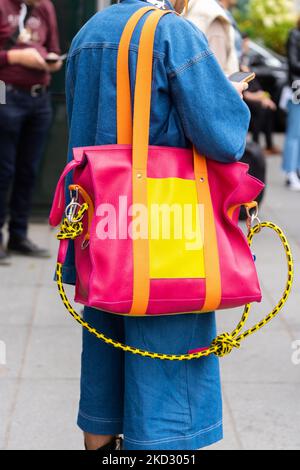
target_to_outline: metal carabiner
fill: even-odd
[[[78,187],[73,187],[75,188],[70,189],[70,197],[71,201],[78,202],[79,198],[79,191]],[[75,192],[75,196],[74,194]]]
[[[255,208],[255,212],[253,213],[251,213],[251,212],[253,208],[250,208],[246,207],[246,212],[248,217],[246,223],[247,227],[249,231],[251,230],[255,222],[256,222],[259,227],[258,233],[259,232],[261,231],[261,221],[258,216],[259,213],[259,209],[258,204]]]
[[[66,217],[69,223],[76,223],[81,221],[83,217],[83,214],[79,220],[76,216],[76,215],[80,209],[81,209],[82,205],[78,203],[73,197],[69,205],[66,207],[65,212]]]

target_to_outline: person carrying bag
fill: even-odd
[[[125,0],[94,17],[74,39],[68,63],[67,82],[70,131],[70,160],[58,183],[50,216],[50,224],[56,227],[62,220],[57,268],[57,282],[62,300],[73,317],[84,327],[81,381],[81,394],[78,425],[84,431],[86,449],[114,450],[117,446],[117,436],[123,433],[125,450],[172,450],[199,449],[222,439],[222,405],[218,358],[240,346],[240,341],[270,321],[277,311],[247,332],[240,334],[249,312],[249,305],[234,333],[217,336],[214,310],[235,307],[262,300],[253,257],[245,236],[238,227],[240,205],[245,205],[249,213],[249,229],[258,215],[249,212],[257,206],[254,200],[263,188],[262,183],[248,175],[246,165],[237,163],[244,151],[249,120],[248,108],[221,70],[201,33],[177,13],[182,11],[184,2],[165,3],[167,8],[158,9],[139,0]],[[159,207],[176,209],[181,217],[170,217],[168,235],[160,228],[152,210]],[[67,298],[63,283],[76,283],[76,301],[85,305],[84,319],[78,315]],[[252,238],[264,222],[249,231]],[[65,199],[65,186],[70,193],[70,200]]]

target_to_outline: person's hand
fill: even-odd
[[[275,103],[269,98],[267,97],[262,100],[262,106],[265,108],[271,109],[272,111],[276,111],[277,107]]]
[[[20,65],[28,68],[40,70],[47,70],[47,65],[44,59],[40,54],[35,48],[28,48],[24,49],[15,49],[8,51],[8,60],[9,64],[14,65]]]
[[[57,61],[50,63],[47,62],[47,70],[51,73],[57,72],[62,68],[63,62],[62,60],[57,60],[55,59],[59,59],[59,56],[55,53],[52,52],[47,55],[46,60],[48,59]]]
[[[247,90],[249,86],[248,83],[244,82],[231,82],[231,83],[236,90],[239,94],[242,99],[244,98],[243,95],[243,93]]]
[[[63,65],[63,61],[60,60],[56,62],[51,64],[47,64],[47,69],[50,73],[54,73],[59,71],[62,67]]]
[[[240,71],[243,72],[250,72],[250,68],[247,66],[242,64],[240,67]]]

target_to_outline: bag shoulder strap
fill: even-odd
[[[152,9],[140,9],[129,21],[126,26],[121,40],[118,59],[117,80],[118,124],[118,143],[125,143],[130,144],[133,139],[132,170],[133,203],[137,203],[147,207],[147,166],[149,139],[153,59],[154,39],[157,26],[161,18],[172,11],[166,11],[156,10],[147,18],[142,31],[140,39],[135,88],[133,128],[132,121],[130,83],[128,63],[128,57],[130,41],[133,32],[137,24],[144,14]],[[209,186],[206,159],[194,149],[194,158],[195,178],[199,205],[205,205],[204,223],[202,229],[202,238],[205,242],[204,254],[206,269],[206,299],[201,311],[213,311],[219,307],[221,300],[221,278],[217,237],[214,219],[214,213]],[[133,267],[134,271],[133,294],[133,301],[130,313],[139,315],[146,313],[150,292],[149,263],[149,241],[145,239],[133,240]]]
[[[133,120],[132,113],[131,94],[129,70],[129,49],[132,36],[137,25],[141,19],[149,12],[155,10],[155,7],[145,7],[140,9],[132,15],[127,23],[123,32],[119,46],[117,64],[117,140],[118,144],[132,144],[132,137],[133,133],[132,120]]]
[[[174,12],[170,10],[162,11],[155,8],[146,20],[141,32],[137,65],[135,88],[133,127],[132,120],[130,84],[128,62],[129,46],[133,31],[141,18],[149,9],[140,9],[128,22],[125,28],[121,39],[118,59],[117,78],[117,87],[118,143],[133,143],[132,152],[132,203],[142,205],[147,208],[147,166],[149,139],[151,100],[153,65],[153,56],[155,33],[159,22],[163,16]],[[149,239],[138,238],[133,241],[133,300],[130,312],[131,315],[141,315],[146,314],[150,293],[150,280]],[[123,90],[124,95],[120,96]]]

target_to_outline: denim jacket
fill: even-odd
[[[175,14],[165,16],[160,22],[155,36],[154,53],[152,99],[150,130],[150,145],[188,147],[193,143],[200,153],[208,157],[225,163],[239,160],[243,155],[250,116],[249,110],[222,71],[208,45],[206,38],[191,22]],[[138,9],[145,6],[145,0],[124,0],[94,15],[74,38],[68,58],[66,83],[67,105],[70,133],[68,158],[72,160],[72,148],[77,147],[110,144],[116,144],[116,67],[118,47],[123,29],[130,16]],[[133,36],[130,48],[129,60],[131,77],[135,77],[139,36],[145,17],[138,26]],[[64,280],[73,284],[75,275],[72,250],[70,249],[64,271]],[[173,9],[172,5],[167,1],[168,8]],[[134,87],[132,82],[132,97]]]

